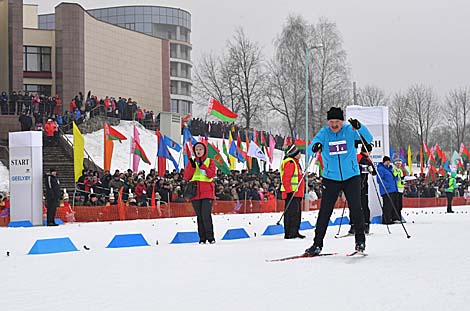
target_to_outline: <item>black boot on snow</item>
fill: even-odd
[[[322,248],[318,246],[314,245],[311,246],[311,247],[305,250],[305,256],[312,257],[320,255]]]
[[[365,251],[365,243],[363,242],[358,242],[360,243],[356,243],[355,249],[357,252],[361,252],[361,253]]]
[[[370,232],[370,225],[371,224],[367,223],[365,225],[365,231],[364,229],[365,233],[365,234],[369,234]]]

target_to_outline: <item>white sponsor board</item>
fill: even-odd
[[[42,203],[43,169],[42,146],[42,132],[34,131],[16,132],[9,133],[10,183],[10,197],[11,201],[10,212],[10,221],[16,221],[29,220],[34,225],[42,225],[43,214],[42,211]]]
[[[382,161],[383,155],[389,155],[389,118],[388,107],[373,107],[351,106],[346,107],[346,121],[350,118],[357,118],[362,124],[366,125],[373,137],[372,143],[374,147],[370,155],[370,157],[375,166]],[[369,205],[371,212],[371,217],[382,215],[381,202],[380,194],[378,192],[378,184],[376,178],[369,175]]]

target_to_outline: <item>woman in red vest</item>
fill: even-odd
[[[216,169],[214,160],[207,157],[207,147],[203,143],[199,142],[193,146],[194,158],[190,158],[184,172],[184,179],[188,181],[195,182],[197,186],[196,195],[191,198],[192,205],[197,216],[198,230],[199,237],[200,239],[199,244],[204,244],[208,242],[211,244],[215,243],[212,219],[211,213],[212,209],[212,202],[215,197],[215,186],[213,180],[216,174]]]

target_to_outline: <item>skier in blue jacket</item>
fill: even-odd
[[[393,205],[395,201],[396,203],[396,198],[398,191],[397,183],[398,177],[393,174],[393,168],[391,164],[391,160],[389,156],[384,156],[382,162],[377,165],[377,170],[378,176],[376,177],[383,203],[382,208],[383,208],[382,215],[382,224],[392,224],[393,214]]]
[[[341,190],[345,193],[350,211],[350,215],[355,225],[355,233],[356,251],[363,252],[365,248],[364,219],[361,206],[361,183],[360,171],[357,158],[356,140],[361,140],[361,135],[366,143],[371,143],[373,138],[366,126],[362,125],[357,119],[349,119],[349,124],[343,124],[344,118],[344,114],[341,108],[332,107],[327,113],[328,125],[323,127],[313,139],[313,145],[312,150],[314,154],[320,151],[323,161],[323,188],[321,204],[317,221],[313,245],[305,251],[305,256],[316,256],[320,254],[323,246],[323,241],[335,203]]]

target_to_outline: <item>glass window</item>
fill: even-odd
[[[152,15],[152,23],[160,23],[160,16],[156,15]]]
[[[117,15],[125,15],[125,9],[124,7],[121,7],[117,8]]]
[[[126,7],[125,10],[125,14],[128,15],[134,15],[135,13],[135,8],[133,7]]]
[[[177,64],[174,62],[170,62],[170,76],[177,76]]]
[[[108,16],[116,16],[117,14],[117,9],[115,8],[109,8],[108,11]]]
[[[159,9],[158,7],[152,7],[151,10],[152,8],[151,12],[152,10],[152,15],[159,15],[160,10]]]
[[[117,24],[117,16],[111,16],[108,18],[110,23],[115,24]]]
[[[171,44],[170,42],[170,57],[172,58],[176,58],[177,56],[177,48],[176,44]]]
[[[152,8],[150,6],[147,6],[143,7],[143,14],[146,15],[151,15],[152,13]]]
[[[165,16],[160,16],[160,23],[162,24],[166,24],[167,22],[167,17]]]
[[[133,23],[125,23],[124,26],[125,24],[125,28],[133,30],[135,30],[135,24]]]
[[[178,100],[172,99],[171,102],[171,112],[173,112],[177,113],[178,111]]]
[[[160,15],[162,16],[166,16],[167,14],[167,8],[165,8],[161,7],[160,10]]]
[[[117,16],[117,23],[121,24],[126,23],[126,18],[128,17],[124,15],[121,15]]]
[[[134,23],[135,21],[135,15],[126,15],[125,18],[125,22],[128,23]]]
[[[108,10],[106,9],[102,9],[100,10],[102,19],[103,17],[107,17],[108,15]]]
[[[142,23],[135,23],[135,30],[141,32],[145,31],[144,30],[144,24]]]
[[[150,23],[144,23],[144,32],[147,33],[152,33],[152,24]]]
[[[23,71],[42,72],[51,72],[51,47],[45,47],[23,46]]]
[[[30,84],[26,84],[22,86],[25,92],[33,93],[37,93],[41,95],[50,96],[51,96],[51,85],[42,85]]]
[[[144,20],[144,18],[142,14],[136,14],[135,17],[135,22],[143,22]]]
[[[171,87],[170,85],[170,90],[171,94],[177,94],[177,81],[173,81],[175,80],[171,81],[170,80]]]
[[[55,22],[55,15],[48,15],[47,18],[47,22],[51,23]]]
[[[136,7],[135,10],[135,14],[141,14],[143,15],[144,8],[142,7]]]
[[[107,16],[105,17],[102,16],[101,19],[103,21],[108,22],[108,17]]]
[[[149,23],[153,22],[152,21],[152,15],[144,15],[144,22]]]

